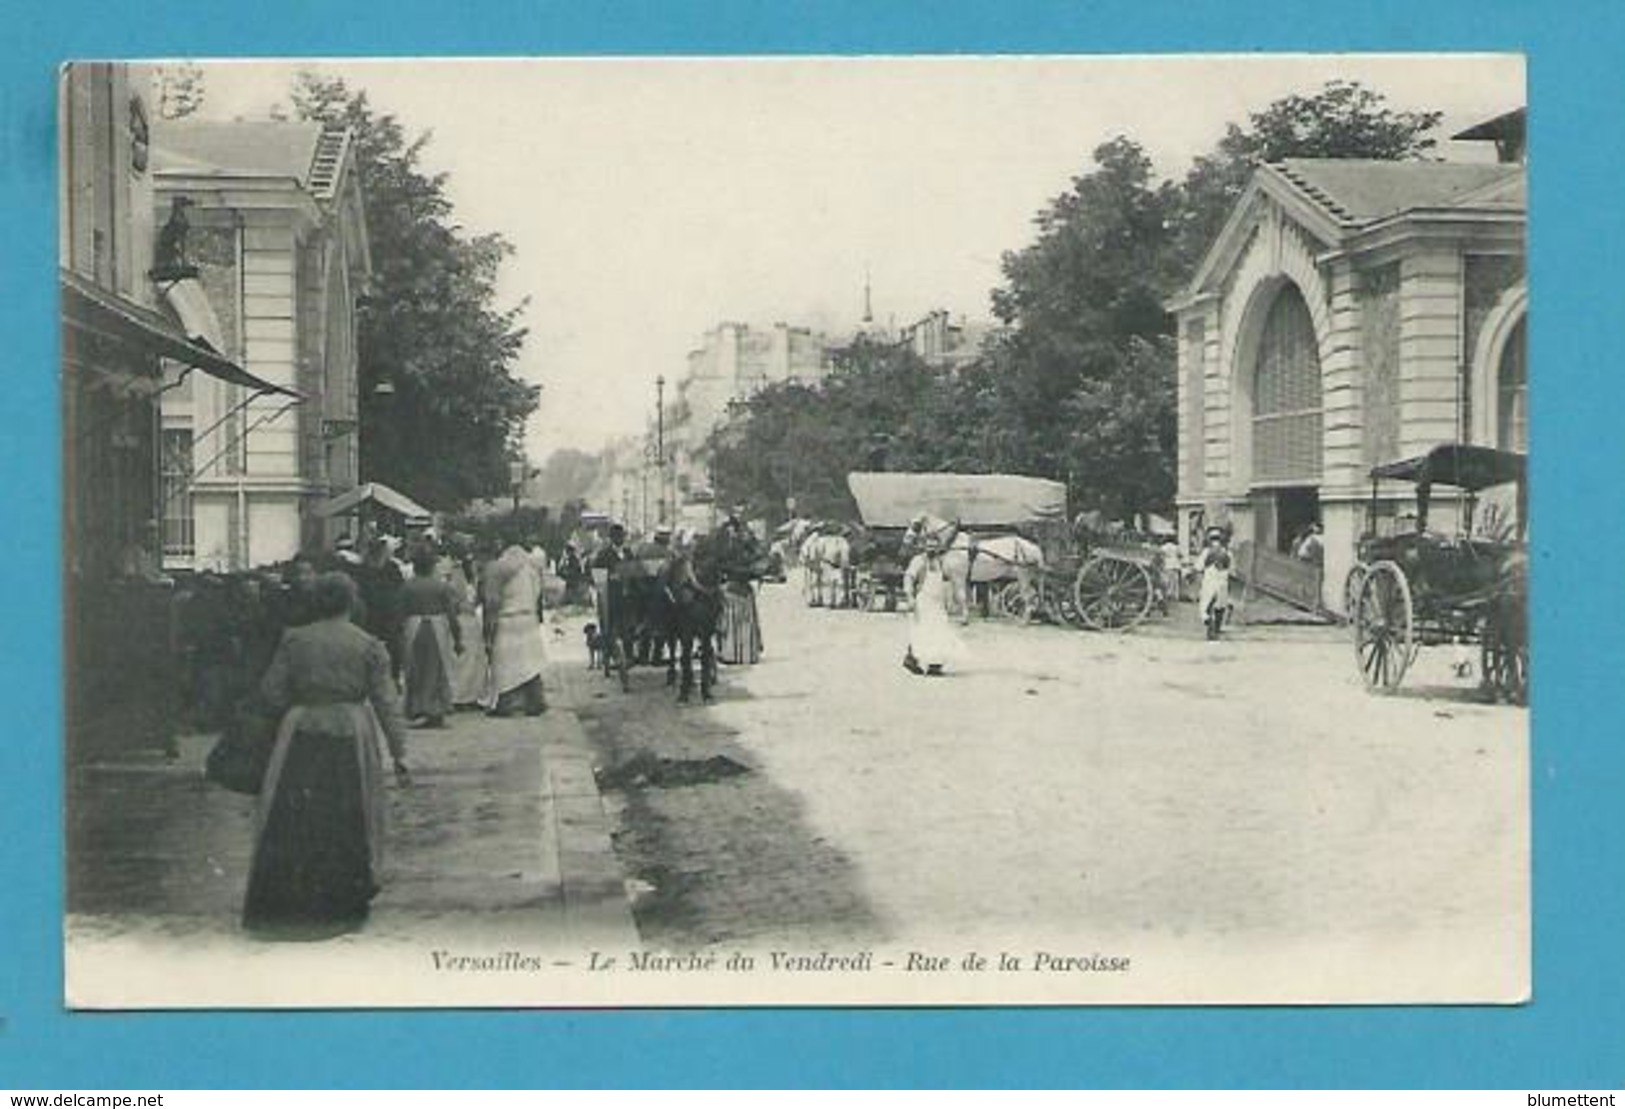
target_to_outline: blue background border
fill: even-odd
[[[837,1085],[1619,1087],[1625,1080],[1625,844],[1624,613],[1625,366],[1619,357],[1624,198],[1625,5],[1597,0],[1539,7],[1502,0],[1361,0],[1359,4],[1137,0],[1061,3],[476,3],[477,18],[442,0],[114,5],[59,0],[12,9],[0,47],[0,215],[8,225],[0,267],[8,411],[0,436],[8,586],[4,634],[5,734],[0,739],[0,1087]],[[1440,49],[1527,50],[1532,118],[1535,485],[1535,1001],[1520,1008],[1238,1009],[67,1015],[60,1006],[61,802],[58,616],[58,447],[55,346],[54,65],[68,57],[386,54],[987,53]]]

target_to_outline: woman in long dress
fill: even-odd
[[[378,886],[384,834],[380,741],[387,745],[398,780],[406,783],[405,738],[386,646],[349,621],[355,585],[342,573],[327,573],[313,584],[313,623],[286,631],[261,684],[261,694],[282,716],[255,812],[253,854],[243,912],[244,927],[272,938],[320,939],[350,931],[364,923]]]
[[[490,658],[491,682],[485,707],[495,716],[509,715],[521,704],[527,715],[538,715],[547,709],[542,676],[547,660],[540,618],[541,584],[540,575],[523,547],[515,543],[486,568],[482,592],[485,634]]]
[[[489,677],[489,660],[485,647],[481,613],[472,565],[466,557],[452,557],[445,573],[457,599],[455,620],[459,629],[463,650],[456,658],[452,679],[452,702],[454,707],[481,705],[484,701]]]
[[[722,609],[719,622],[719,660],[732,665],[751,665],[759,661],[763,651],[759,614],[753,582],[758,573],[758,545],[755,537],[743,520],[744,505],[735,505],[717,534],[721,544],[720,557],[725,578],[722,590]]]
[[[435,728],[443,727],[454,702],[453,685],[457,656],[463,652],[462,631],[456,621],[459,599],[452,585],[435,573],[438,557],[434,549],[424,546],[414,552],[412,561],[413,577],[404,584],[402,592],[403,612],[402,651],[407,719]]]
[[[903,664],[911,673],[940,677],[948,666],[962,662],[967,654],[964,643],[950,618],[948,607],[953,593],[942,551],[942,542],[936,535],[927,535],[923,541],[923,550],[912,559],[904,577],[904,591],[914,599],[909,621],[909,640]]]

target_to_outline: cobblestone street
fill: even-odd
[[[1204,958],[1211,966],[1199,994],[1277,968],[1300,976],[1324,966],[1332,994],[1364,960],[1431,968],[1434,983],[1499,960],[1513,982],[1527,959],[1527,711],[1477,703],[1471,683],[1452,674],[1450,648],[1424,651],[1401,695],[1377,698],[1361,687],[1345,628],[1242,626],[1219,644],[1203,642],[1187,604],[1165,622],[1120,635],[977,622],[966,633],[974,657],[965,671],[940,680],[914,678],[899,667],[907,623],[904,616],[806,609],[793,582],[761,591],[767,654],[757,667],[726,669],[717,705],[677,709],[655,670],[636,670],[630,696],[579,667],[567,683],[605,766],[643,757],[735,760],[751,772],[711,783],[662,787],[639,781],[609,795],[622,817],[616,845],[643,895],[637,913],[645,942],[674,947],[745,942],[794,945],[853,937],[903,950],[1061,949]]]

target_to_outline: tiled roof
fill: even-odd
[[[1502,207],[1521,211],[1525,206],[1524,169],[1519,165],[1340,159],[1290,159],[1270,167],[1340,224],[1357,227],[1411,209],[1461,207]]]
[[[153,129],[154,164],[157,171],[291,179],[323,200],[331,197],[349,142],[350,133],[345,130],[324,130],[320,124],[305,122],[235,121],[228,122],[183,120],[163,123]]]

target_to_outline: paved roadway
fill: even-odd
[[[896,950],[1117,950],[1204,982],[1179,994],[1221,997],[1273,974],[1266,996],[1519,996],[1528,961],[1527,710],[1479,704],[1450,670],[1451,650],[1423,651],[1405,691],[1374,697],[1360,685],[1345,630],[1248,626],[1216,645],[1201,640],[1189,604],[1162,625],[1120,635],[980,622],[967,630],[972,662],[946,679],[914,678],[900,667],[907,617],[804,608],[794,582],[761,591],[767,657],[754,668],[726,668],[720,703],[678,710],[653,671],[638,671],[630,697],[586,673],[579,656],[563,663],[562,680],[607,768],[650,753],[686,761],[726,756],[753,772],[707,784],[662,786],[633,775],[608,795],[620,816],[617,846],[639,896],[637,915],[644,943],[669,946],[880,943]]]

